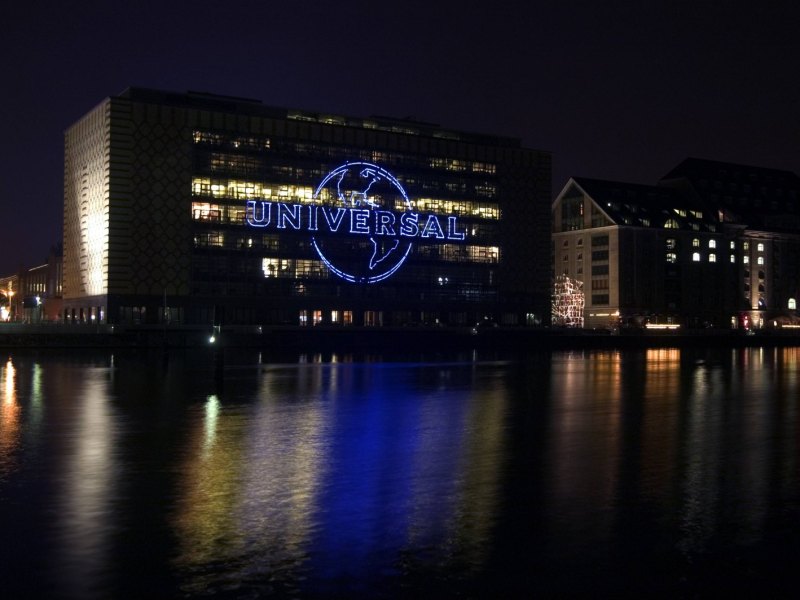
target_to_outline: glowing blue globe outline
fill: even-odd
[[[376,275],[370,276],[358,276],[345,272],[334,265],[325,255],[314,237],[311,237],[311,243],[322,261],[331,272],[348,282],[357,283],[374,283],[382,281],[394,274],[404,263],[413,248],[413,243],[409,242],[403,253],[398,246],[395,250],[401,252],[402,256],[391,268]],[[347,162],[331,171],[325,176],[314,192],[313,199],[317,200],[320,193],[331,179],[350,170],[354,167],[360,167],[374,169],[378,175],[389,181],[403,196],[407,211],[412,209],[411,203],[405,190],[396,178],[389,172],[376,164],[360,161]],[[374,239],[370,239],[375,243]]]

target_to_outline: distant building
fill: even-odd
[[[358,118],[266,107],[257,101],[205,94],[131,89],[104,101],[67,130],[65,138],[64,267],[64,318],[70,322],[276,324],[307,325],[367,325],[470,324],[486,318],[513,325],[549,322],[550,268],[546,260],[549,238],[550,154],[521,147],[519,140],[447,130],[431,124],[382,117]]]
[[[735,314],[740,326],[757,327],[772,326],[797,319],[797,300],[800,296],[800,178],[794,172],[688,158],[662,178],[660,184],[674,188],[687,197],[695,198],[715,212],[718,221],[729,237],[728,260],[736,266],[725,290],[726,308],[733,320]]]
[[[20,271],[19,275],[18,318],[23,321],[31,323],[60,321],[62,316],[62,251],[60,246],[52,249],[46,263]]]
[[[6,309],[0,309],[0,320],[31,323],[48,322],[56,322],[61,319],[62,269],[62,260],[61,245],[51,248],[47,262],[33,267],[21,269],[17,274],[0,279],[0,302]]]
[[[591,328],[677,324],[684,327],[756,327],[786,325],[797,321],[797,299],[800,294],[800,178],[790,172],[688,158],[664,177],[656,187],[572,177],[553,203],[553,274],[570,277],[583,284],[585,298],[584,327]]]

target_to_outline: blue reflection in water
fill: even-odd
[[[259,378],[256,405],[221,405],[214,395],[205,402],[203,425],[203,451],[192,441],[185,453],[184,478],[175,518],[182,549],[175,563],[187,574],[183,589],[191,594],[218,593],[270,580],[262,590],[295,593],[308,587],[316,593],[367,593],[406,573],[409,560],[445,561],[485,543],[495,494],[498,447],[502,430],[504,400],[502,390],[485,393],[471,389],[471,368],[448,366],[444,368],[401,365],[314,365],[265,369]],[[453,369],[459,372],[460,389],[450,389]],[[420,379],[437,381],[437,387],[420,389]],[[479,552],[471,553],[471,568],[480,569]],[[221,572],[208,570],[209,563],[225,564]],[[482,470],[471,474],[473,463]]]

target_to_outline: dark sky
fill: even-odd
[[[571,2],[564,0],[517,2],[313,2],[136,0],[127,2],[6,0],[0,24],[0,71],[3,80],[0,156],[0,277],[45,261],[49,247],[62,238],[63,130],[103,99],[133,85],[177,91],[193,90],[256,98],[267,104],[363,117],[375,114],[415,118],[452,128],[521,138],[524,145],[553,153],[553,195],[560,191],[570,174],[652,184],[685,156],[691,156],[800,171],[800,10],[794,2],[616,1]]]

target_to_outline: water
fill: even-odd
[[[786,597],[800,581],[795,564],[800,550],[800,348],[713,350],[664,349],[624,352],[544,352],[521,356],[452,355],[396,358],[344,355],[267,357],[254,352],[227,350],[222,364],[208,354],[14,352],[0,359],[0,588],[4,597],[99,598],[129,597],[330,598],[599,596],[624,595],[715,597],[724,591]]]

